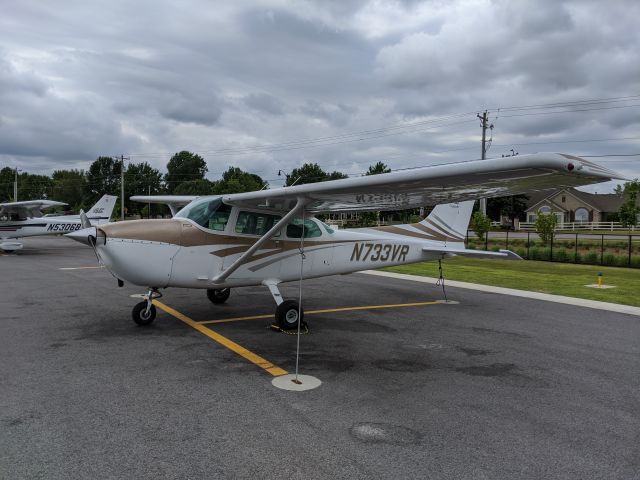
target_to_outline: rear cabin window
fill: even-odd
[[[304,231],[304,238],[309,238],[320,237],[322,234],[322,232],[317,224],[311,220],[305,220],[303,225],[302,219],[296,218],[288,225],[286,230],[288,238],[301,238]]]
[[[264,235],[282,218],[279,216],[261,213],[241,211],[238,215],[235,228],[235,232],[240,234],[259,235]]]

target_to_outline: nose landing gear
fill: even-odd
[[[135,305],[132,311],[132,319],[137,325],[146,326],[150,324],[155,320],[156,314],[156,308],[152,303],[154,299],[161,298],[162,295],[157,288],[150,288],[148,292],[145,300]]]
[[[221,304],[225,302],[229,298],[230,294],[230,288],[225,288],[221,289],[207,289],[207,296],[210,301],[215,304]]]

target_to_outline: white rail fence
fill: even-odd
[[[624,231],[628,232],[629,230],[634,231],[638,230],[638,227],[625,227],[619,222],[564,222],[562,223],[558,223],[556,229],[561,230],[582,231],[597,230],[601,231],[605,230],[612,231]],[[529,222],[520,222],[518,230],[523,231],[535,231],[535,223]]]

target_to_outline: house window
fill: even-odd
[[[561,202],[564,203],[566,202],[566,196],[562,196],[561,198]]]
[[[540,213],[543,214],[550,214],[551,212],[551,208],[548,206],[542,206],[539,210]]]
[[[587,209],[582,207],[575,210],[575,221],[578,222],[588,222],[589,220],[589,213]]]

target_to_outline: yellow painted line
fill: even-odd
[[[258,366],[274,376],[279,376],[287,374],[287,371],[275,365],[256,354],[250,351],[229,339],[206,327],[174,309],[154,299],[152,303],[162,310],[187,324],[199,332]]]
[[[59,268],[59,270],[73,270],[92,269],[98,269],[103,268],[105,267],[101,265],[99,266],[93,266],[73,267],[67,267]]]
[[[305,311],[303,315],[309,315],[327,313],[342,312],[366,310],[394,308],[411,307],[431,305],[443,303],[440,301],[428,301],[426,302],[420,302],[397,304],[388,304],[337,308],[317,310]],[[196,322],[201,325],[227,323],[239,321],[274,318],[273,314],[268,315],[261,315],[241,317],[236,317],[225,319]]]

